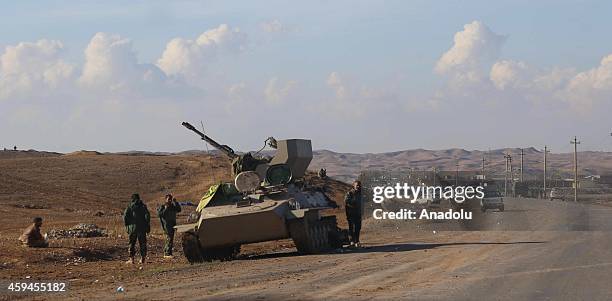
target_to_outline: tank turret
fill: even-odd
[[[313,157],[311,141],[304,139],[297,139],[277,140],[272,137],[266,138],[266,144],[272,148],[276,149],[276,153],[272,159],[260,157],[256,157],[249,152],[239,155],[229,146],[220,144],[213,139],[201,132],[188,122],[182,122],[183,126],[199,135],[202,139],[214,147],[228,157],[232,163],[234,177],[245,171],[255,171],[259,176],[262,181],[269,178],[270,167],[275,166],[274,171],[278,172],[281,168],[278,165],[285,165],[290,171],[291,175],[291,179],[298,179],[303,177]]]

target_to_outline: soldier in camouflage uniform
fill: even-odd
[[[345,207],[346,215],[349,227],[350,243],[355,246],[360,246],[359,235],[360,235],[362,219],[362,202],[361,181],[355,181],[352,188],[345,196]]]
[[[166,239],[164,247],[164,258],[172,258],[174,237],[175,231],[174,227],[176,224],[176,216],[181,210],[181,206],[177,203],[175,198],[170,194],[166,195],[166,199],[165,203],[158,207],[157,212],[161,222],[162,229],[166,235]]]
[[[140,263],[144,265],[147,252],[147,235],[150,231],[150,214],[146,205],[143,203],[138,194],[133,194],[131,201],[124,213],[124,221],[129,238],[129,251],[130,259],[127,263],[134,263],[136,241],[138,241],[140,250],[141,259]]]

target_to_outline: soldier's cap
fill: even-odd
[[[138,193],[134,193],[133,195],[132,193],[132,200],[136,200],[140,199],[140,197]]]
[[[40,217],[34,217],[33,220],[34,223],[39,223],[43,221],[44,220]]]

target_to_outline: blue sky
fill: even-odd
[[[570,151],[569,139],[574,135],[582,137],[584,149],[612,150],[608,112],[612,107],[612,64],[603,59],[612,54],[610,2],[602,1],[345,1],[264,2],[196,1],[44,1],[18,1],[0,3],[0,119],[0,144],[61,151],[84,149],[115,151],[138,149],[172,151],[203,147],[199,142],[177,125],[184,119],[194,121],[204,120],[210,134],[240,149],[256,149],[266,136],[311,138],[315,147],[350,152],[379,152],[415,148],[435,149],[457,147],[472,149],[549,145],[558,151]]]

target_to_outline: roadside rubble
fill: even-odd
[[[48,232],[48,236],[50,239],[71,238],[81,238],[100,237],[104,237],[108,236],[107,230],[103,228],[99,228],[96,224],[88,224],[82,223],[68,229],[53,229]]]

